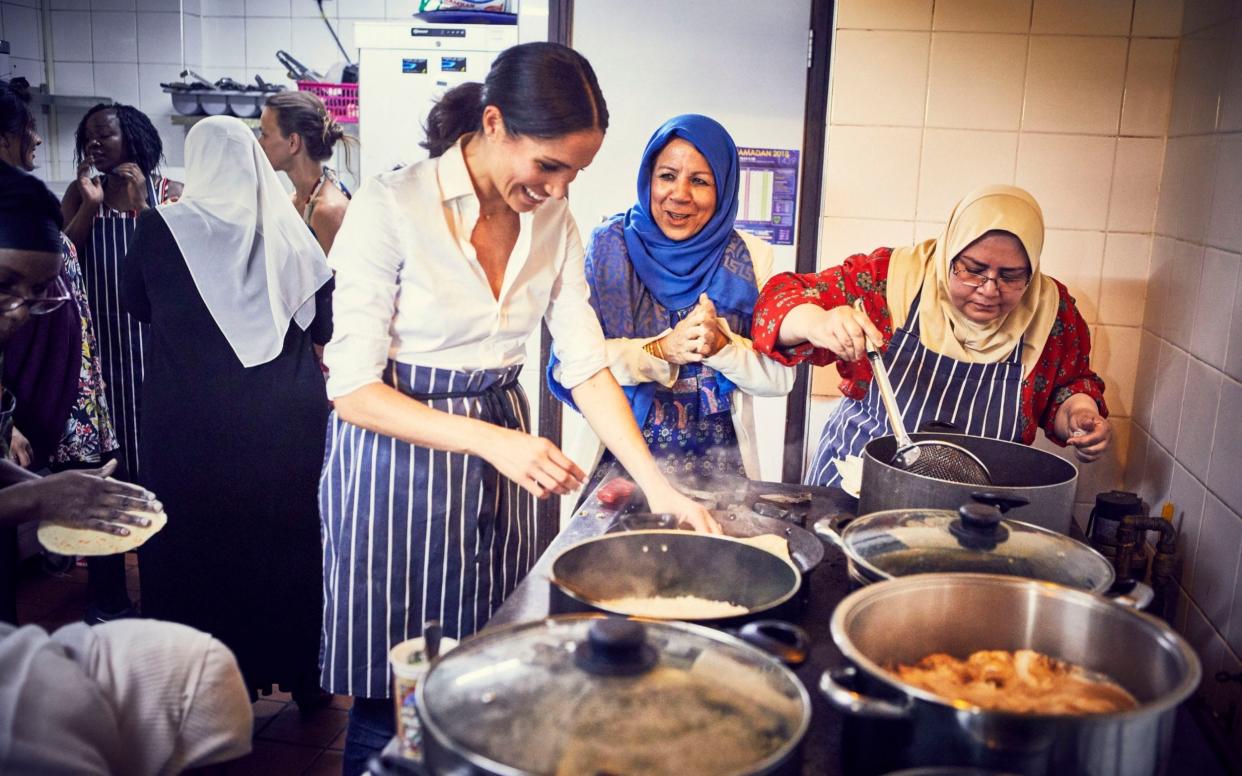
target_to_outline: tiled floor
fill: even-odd
[[[345,727],[347,721],[348,699],[336,697],[331,706],[307,716],[302,716],[287,693],[277,692],[254,703],[254,748],[250,755],[228,764],[224,773],[240,776],[337,776],[340,772]],[[81,619],[87,606],[86,569],[78,565],[62,571],[47,568],[39,558],[32,558],[23,565],[18,590],[18,615],[22,624],[37,624],[49,630]],[[127,558],[127,582],[131,599],[138,603],[139,593],[136,556],[132,552]]]

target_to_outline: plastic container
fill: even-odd
[[[227,97],[229,110],[233,115],[242,118],[256,118],[260,116],[263,104],[270,93],[256,92],[229,92]]]
[[[424,638],[419,637],[404,641],[392,648],[389,653],[389,661],[393,676],[393,696],[396,724],[396,735],[402,756],[420,758],[422,753],[421,734],[416,705],[416,693],[418,686],[430,668],[431,662],[426,659]],[[445,653],[457,645],[456,640],[446,637],[441,639],[440,654]]]
[[[200,92],[194,91],[174,90],[164,89],[170,96],[174,109],[178,114],[190,116],[197,115],[202,115],[204,112],[199,100]]]
[[[322,100],[330,116],[338,123],[358,123],[358,84],[297,81],[299,91],[308,92],[316,95]]]

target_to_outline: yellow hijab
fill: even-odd
[[[933,351],[960,361],[976,363],[996,363],[1008,357],[1021,337],[1023,342],[1021,357],[1024,377],[1033,369],[1051,332],[1058,311],[1059,295],[1055,282],[1041,273],[1039,261],[1044,239],[1043,212],[1030,194],[1017,187],[991,184],[971,191],[954,207],[942,237],[892,252],[885,296],[896,328],[904,325],[913,300],[922,291],[919,303],[921,344]],[[1019,238],[1030,260],[1032,279],[1018,305],[1003,317],[984,325],[971,321],[952,304],[948,290],[951,260],[971,244],[990,230],[1003,230]]]

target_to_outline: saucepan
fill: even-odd
[[[848,716],[843,736],[849,773],[884,773],[895,768],[944,765],[979,767],[1030,775],[1148,776],[1163,773],[1168,766],[1176,709],[1199,685],[1201,664],[1189,644],[1162,621],[1093,594],[1045,582],[985,574],[928,574],[884,581],[853,592],[836,607],[831,622],[832,638],[849,664],[824,672],[820,687],[831,703]],[[1030,649],[1109,677],[1132,695],[1139,706],[1129,711],[1093,714],[1027,714],[983,709],[963,700],[950,700],[905,682],[888,669],[895,664],[913,664],[936,652],[963,658],[979,650],[1014,650]]]
[[[1112,564],[1094,549],[1061,533],[1003,516],[997,505],[1014,502],[996,494],[976,493],[975,498],[989,503],[969,502],[955,510],[910,508],[887,510],[863,515],[845,524],[825,518],[816,523],[815,532],[839,548],[849,557],[849,576],[857,586],[917,574],[952,572],[999,574],[1051,582],[1086,591],[1116,596],[1119,603],[1141,609],[1151,602],[1153,594],[1149,586],[1131,583],[1127,590],[1114,589],[1115,573]]]
[[[916,508],[953,509],[970,500],[972,492],[983,491],[1021,499],[1022,503],[1014,507],[1010,517],[1064,534],[1069,532],[1078,477],[1076,466],[1054,454],[1023,444],[957,433],[916,433],[911,436],[915,441],[933,439],[950,442],[966,449],[982,460],[991,473],[992,484],[985,488],[915,474],[890,465],[898,444],[892,436],[880,437],[868,443],[862,452],[863,467],[858,514],[864,514],[893,509]]]
[[[417,705],[423,729],[428,769],[437,774],[664,774],[680,776],[728,774],[795,774],[801,771],[798,752],[812,715],[809,694],[795,675],[779,660],[738,637],[713,629],[680,622],[641,621],[597,615],[561,616],[482,632],[466,640],[433,666],[418,689]]]

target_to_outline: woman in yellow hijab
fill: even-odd
[[[860,454],[866,443],[891,431],[865,355],[865,335],[885,344],[881,351],[909,432],[932,420],[951,423],[965,433],[1010,441],[1033,442],[1039,426],[1056,443],[1073,446],[1080,461],[1096,460],[1112,441],[1102,381],[1089,367],[1090,332],[1063,284],[1039,271],[1044,232],[1042,212],[1037,202],[1023,189],[995,184],[974,190],[954,207],[942,237],[901,249],[882,248],[849,257],[844,264],[812,275],[780,274],[769,280],[758,298],[752,331],[756,349],[785,364],[837,362],[846,399],[838,403],[826,424],[805,482],[833,486],[841,479],[833,461]],[[852,307],[861,298],[865,314]]]

